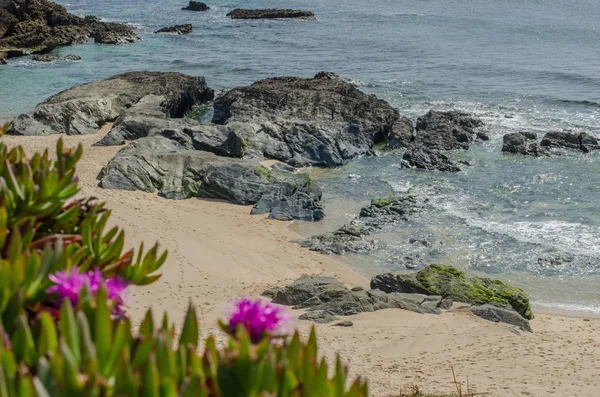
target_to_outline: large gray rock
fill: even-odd
[[[422,148],[418,149],[407,149],[403,155],[401,164],[403,168],[415,168],[427,170],[435,170],[449,172],[458,172],[462,170],[445,155],[437,151]]]
[[[234,19],[296,19],[315,20],[314,12],[288,9],[234,9],[226,15]]]
[[[263,80],[246,87],[238,87],[215,99],[213,123],[227,125],[234,122],[251,124],[255,127],[243,137],[247,144],[246,154],[250,156],[263,157],[280,160],[294,166],[337,166],[360,155],[367,153],[374,144],[386,141],[400,114],[386,102],[364,93],[332,73],[321,72],[312,79],[284,77]]]
[[[188,5],[188,6],[182,8],[182,10],[195,11],[206,11],[211,10],[209,6],[202,2],[191,0]]]
[[[307,309],[309,310],[298,318],[323,323],[336,320],[335,315],[346,316],[361,313],[393,308],[412,311],[417,313],[440,314],[441,310],[436,307],[441,303],[442,297],[433,298],[420,294],[386,293],[380,290],[374,290],[366,291],[361,288],[349,289],[337,280],[329,277],[305,276],[285,287],[267,290],[263,295],[268,296],[274,296],[273,302],[286,305],[294,306],[294,309]]]
[[[474,306],[470,310],[477,316],[493,322],[501,322],[516,326],[517,326],[522,330],[533,332],[529,323],[529,321],[522,317],[520,314],[513,310],[498,307],[493,305],[485,304],[486,305]]]
[[[192,139],[183,133],[173,132],[138,139],[123,149],[104,167],[99,176],[100,186],[109,189],[140,190],[148,192],[158,191],[159,195],[172,199],[182,199],[194,197],[223,199],[237,204],[256,204],[253,213],[269,213],[271,218],[284,220],[297,219],[313,221],[321,219],[324,214],[320,204],[321,192],[318,186],[310,181],[308,175],[268,169],[255,160],[244,160],[219,157],[211,153],[194,149]],[[269,200],[271,206],[263,206],[258,203],[265,199]],[[280,205],[277,200],[285,202]]]
[[[165,27],[155,31],[155,34],[166,33],[183,34],[187,34],[192,32],[193,28],[192,24],[183,24],[181,25],[177,25]]]
[[[68,89],[49,98],[37,105],[33,112],[20,115],[12,123],[8,133],[18,135],[46,135],[60,133],[72,135],[95,133],[104,123],[116,121],[114,129],[119,130],[124,122],[117,119],[121,116],[126,117],[144,116],[150,123],[172,117],[181,117],[196,104],[210,101],[214,95],[213,90],[208,87],[203,77],[194,77],[179,73],[165,72],[132,72],[114,76],[108,79],[96,81]],[[118,139],[118,134],[112,133],[111,138]],[[145,125],[146,121],[140,120],[140,125]]]
[[[450,298],[454,301],[478,305],[489,304],[499,307],[514,310],[527,319],[532,319],[533,315],[527,295],[519,288],[507,285],[500,281],[479,277],[470,277],[464,272],[451,266],[437,265],[431,265],[416,273],[411,274],[389,273],[381,274],[371,279],[371,288],[386,292],[415,293],[430,295],[438,295],[444,298]]]
[[[295,241],[300,245],[314,251],[326,254],[334,254],[341,255],[347,253],[365,253],[374,250],[377,246],[375,241],[367,238],[370,234],[369,230],[355,223],[351,223],[343,226],[333,232],[313,236],[308,239]]]
[[[442,150],[468,149],[471,142],[477,138],[477,128],[482,127],[484,123],[479,119],[474,117],[466,113],[455,111],[446,112],[430,111],[425,115],[417,119],[416,128],[416,135],[413,146],[424,147],[431,149]]]
[[[0,3],[0,58],[21,56],[30,54],[47,52],[59,46],[86,43],[89,38],[93,37],[97,43],[112,44],[132,43],[141,40],[137,35],[134,27],[121,24],[101,22],[98,18],[92,17],[83,18],[69,13],[65,7],[48,0],[6,0]]]
[[[540,144],[542,147],[551,148],[562,148],[580,150],[587,153],[593,150],[600,150],[598,139],[584,132],[579,133],[561,132],[550,132],[545,134]]]

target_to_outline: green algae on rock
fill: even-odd
[[[477,305],[490,304],[498,307],[511,308],[527,319],[532,319],[533,315],[530,305],[528,296],[520,288],[507,285],[500,281],[482,277],[470,277],[465,272],[450,266],[434,264],[414,274],[387,273],[376,276],[371,281],[371,288],[381,290],[385,292],[417,293],[431,295],[439,295],[445,298],[450,298],[454,301]]]

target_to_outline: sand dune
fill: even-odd
[[[491,323],[473,316],[467,308],[456,305],[452,310],[440,316],[422,315],[400,310],[387,310],[350,317],[354,327],[343,328],[326,325],[317,327],[323,353],[330,356],[339,351],[353,374],[368,377],[374,397],[391,395],[414,383],[431,392],[453,392],[451,366],[461,381],[468,379],[473,390],[491,396],[600,396],[600,320],[541,313],[531,323],[535,333],[513,333],[508,326]],[[82,196],[94,196],[105,201],[112,210],[112,223],[126,228],[128,246],[138,246],[142,240],[148,244],[160,241],[162,247],[169,250],[169,257],[164,267],[162,279],[153,285],[134,290],[129,311],[138,321],[149,305],[158,313],[166,310],[172,319],[181,320],[190,298],[198,305],[204,334],[216,331],[216,319],[223,314],[229,298],[242,295],[255,297],[268,287],[283,284],[305,274],[331,274],[353,286],[369,284],[366,279],[355,273],[334,258],[310,252],[288,241],[297,237],[288,228],[286,223],[249,215],[250,208],[216,201],[198,200],[171,201],[147,193],[104,190],[96,186],[96,174],[120,148],[91,147],[99,136],[64,137],[67,146],[81,142],[86,150],[78,169]],[[0,137],[7,145],[23,145],[27,151],[53,150],[58,136],[45,137]],[[298,321],[297,326],[306,332],[311,324]]]

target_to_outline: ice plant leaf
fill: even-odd
[[[190,301],[181,334],[179,342],[179,346],[184,346],[191,345],[197,349],[199,336],[198,321],[196,314],[196,310]]]

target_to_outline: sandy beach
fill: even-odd
[[[411,312],[391,309],[349,317],[355,326],[348,328],[319,325],[317,329],[322,351],[328,358],[338,352],[349,366],[351,374],[369,378],[372,396],[397,395],[402,388],[417,384],[426,392],[453,392],[452,366],[461,383],[468,379],[471,390],[486,396],[600,396],[600,320],[572,317],[538,312],[531,323],[534,333],[514,333],[505,325],[492,323],[476,317],[465,307],[457,303],[454,308],[440,316],[415,314]],[[249,215],[250,208],[217,201],[192,199],[181,201],[166,200],[153,194],[99,189],[95,176],[121,147],[91,147],[101,135],[64,137],[66,146],[84,145],[85,153],[78,168],[82,196],[92,196],[104,201],[112,211],[112,223],[125,228],[128,247],[137,247],[143,240],[147,246],[157,241],[170,253],[162,269],[163,279],[148,287],[134,289],[129,307],[134,319],[139,320],[150,305],[156,313],[168,312],[171,320],[181,321],[190,298],[198,307],[203,333],[217,333],[216,320],[224,313],[229,299],[238,296],[258,297],[264,289],[292,281],[303,274],[330,274],[353,286],[368,286],[368,280],[355,273],[335,258],[311,252],[288,241],[298,237],[288,229],[289,224]],[[42,137],[11,137],[0,138],[10,146],[22,144],[28,153],[48,149],[53,152],[58,136]],[[305,333],[312,324],[300,321],[296,324]]]

